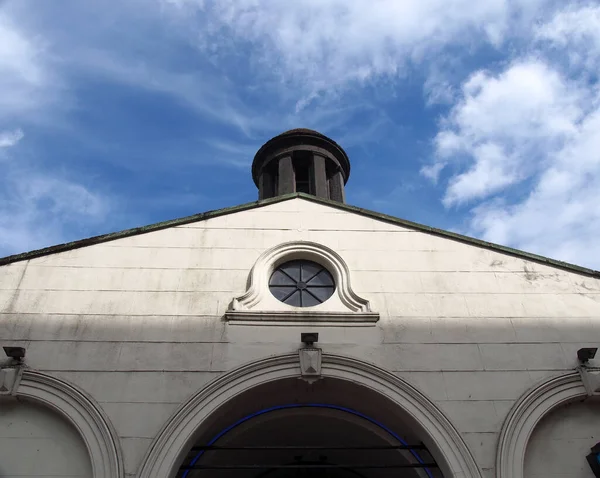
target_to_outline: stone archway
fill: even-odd
[[[533,388],[522,396],[513,407],[509,413],[503,425],[498,444],[496,460],[496,478],[523,478],[526,449],[530,438],[535,428],[545,415],[561,406],[587,397],[587,392],[579,372],[571,372],[550,379]]]
[[[18,399],[23,399],[48,408],[67,420],[74,428],[85,444],[90,459],[93,477],[112,478],[120,478],[124,477],[123,461],[117,435],[104,412],[88,394],[71,384],[57,378],[41,372],[26,369],[21,371],[12,394]]]
[[[170,420],[164,427],[149,449],[138,474],[140,478],[173,477],[200,436],[221,427],[215,423],[226,414],[227,405],[245,402],[254,389],[301,377],[298,356],[294,354],[267,358],[241,367],[221,376],[191,398]],[[356,359],[324,354],[322,366],[323,382],[332,381],[344,383],[374,400],[378,400],[408,423],[416,436],[424,443],[439,464],[445,478],[481,478],[481,473],[465,443],[459,433],[444,415],[434,404],[411,385],[392,374],[379,368]]]

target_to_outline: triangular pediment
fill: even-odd
[[[167,221],[150,225],[84,239],[11,256],[0,258],[0,266],[16,262],[63,252],[99,244],[150,234],[168,229],[190,225],[198,225],[221,218],[230,217],[229,223],[235,229],[235,223],[247,223],[250,216],[270,212],[305,212],[306,227],[315,228],[314,223],[326,221],[323,230],[352,231],[358,232],[372,230],[387,232],[402,230],[418,232],[428,236],[496,252],[500,254],[593,277],[600,277],[600,272],[542,256],[439,229],[350,205],[326,200],[302,193],[297,193],[269,199],[262,200]],[[302,224],[292,223],[281,218],[268,226],[272,229],[294,229],[303,228]],[[304,204],[303,208],[287,207],[292,201]],[[331,213],[324,216],[318,211]]]

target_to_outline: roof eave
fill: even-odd
[[[5,257],[0,259],[0,266],[47,255],[62,252],[119,239],[213,218],[225,215],[249,210],[296,198],[300,198],[332,207],[338,209],[355,213],[378,220],[457,241],[467,244],[494,251],[591,277],[600,278],[600,271],[587,268],[535,254],[473,238],[456,233],[428,226],[350,205],[320,198],[304,193],[293,193],[272,198],[251,202],[236,206],[206,212],[181,218],[97,236]]]

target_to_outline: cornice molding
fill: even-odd
[[[229,310],[225,315],[227,320],[233,323],[247,325],[264,325],[267,323],[270,325],[307,325],[330,326],[350,325],[355,326],[373,326],[379,321],[379,314],[372,312],[347,312],[309,311],[272,311],[268,312],[258,311],[243,311]]]

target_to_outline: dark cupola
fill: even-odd
[[[322,198],[341,202],[345,202],[344,186],[349,178],[350,164],[346,153],[339,145],[329,138],[316,131],[308,129],[291,129],[271,139],[264,144],[255,155],[252,166],[253,179],[259,190],[259,199],[265,199],[296,192],[306,193]]]

